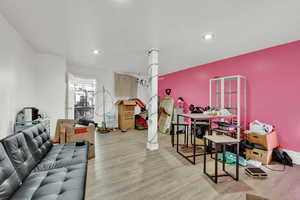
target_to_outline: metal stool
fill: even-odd
[[[180,124],[172,123],[171,140],[172,147],[176,146],[175,145],[174,139],[175,135],[175,125],[176,127],[176,134],[184,134],[184,144],[187,145],[188,145],[188,126],[190,125],[186,124]],[[178,129],[179,126],[184,126],[184,129],[182,133],[179,132]],[[179,142],[178,140],[177,143]]]
[[[218,182],[218,177],[229,176],[233,178],[234,180],[238,181],[239,179],[239,140],[228,136],[220,135],[216,135],[212,136],[205,136],[204,139],[204,148],[205,146],[204,155],[204,165],[203,172],[212,180],[217,184]],[[207,140],[210,142],[215,143],[216,147],[218,145],[222,145],[223,153],[223,162],[222,169],[225,174],[218,175],[218,153],[216,150],[215,155],[215,174],[213,175],[209,175],[206,171],[206,156]],[[225,157],[226,145],[236,145],[236,175],[235,177],[228,172],[226,171],[225,166],[226,159]]]

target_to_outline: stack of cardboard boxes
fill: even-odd
[[[95,126],[93,125],[86,126],[76,125],[76,120],[58,119],[57,124],[55,136],[54,143],[58,143],[62,144],[68,142],[86,141],[89,142],[89,148],[88,155],[89,159],[91,159],[95,157],[95,145],[94,147],[95,141]]]
[[[247,133],[247,141],[252,144],[256,144],[261,146],[265,149],[252,148],[254,149],[246,149],[246,158],[249,159],[256,160],[262,163],[263,164],[267,165],[271,162],[272,158],[272,153],[274,148],[278,147],[278,144],[277,135],[275,131],[272,132],[266,135],[262,135],[255,133]]]

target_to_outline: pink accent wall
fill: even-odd
[[[284,148],[295,151],[300,152],[300,41],[294,42],[274,47],[219,61],[160,76],[159,81],[159,95],[164,97],[164,91],[167,87],[172,89],[172,95],[174,98],[183,97],[188,104],[204,106],[209,104],[209,79],[216,77],[220,77],[234,75],[241,75],[247,77],[248,91],[247,105],[248,107],[248,121],[257,120],[274,125],[278,133],[279,141],[280,145]]]

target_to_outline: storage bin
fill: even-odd
[[[247,133],[247,139],[249,143],[257,144],[261,145],[267,150],[271,150],[279,146],[278,145],[277,135],[275,131],[272,132],[266,135],[262,135],[254,133]]]
[[[256,160],[262,163],[263,164],[267,165],[271,162],[272,158],[272,154],[273,150],[269,150],[265,151],[263,150],[257,149],[253,148],[255,149],[246,149],[246,158],[249,159]]]

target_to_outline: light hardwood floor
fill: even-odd
[[[181,200],[197,199],[240,200],[244,200],[246,192],[267,197],[273,200],[300,200],[300,166],[286,168],[285,172],[276,172],[265,169],[269,175],[268,179],[260,180],[251,178],[244,174],[244,169],[240,168],[240,181],[236,182],[229,178],[222,178],[218,184],[214,184],[210,179],[203,174],[203,156],[197,158],[197,164],[194,166],[176,153],[176,149],[171,147],[170,140],[170,136],[164,135],[160,136],[160,149],[152,152],[146,150],[146,131],[132,131],[125,133],[115,132],[105,135],[96,134],[96,158],[88,163],[88,173],[86,195],[86,200],[159,200],[161,199],[166,200],[183,199]],[[227,166],[228,170],[234,172],[234,168]],[[209,161],[208,165],[213,166],[213,161]],[[280,166],[271,166],[274,168],[283,168]]]

